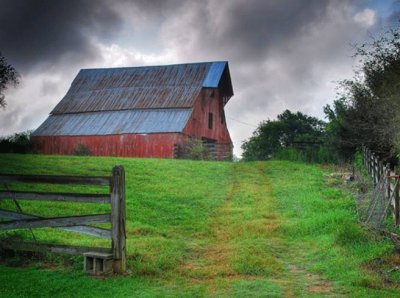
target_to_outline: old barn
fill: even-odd
[[[228,62],[206,62],[202,63],[139,67],[96,69],[83,69],[78,73],[66,95],[56,106],[44,122],[31,136],[40,153],[49,154],[74,154],[78,148],[87,148],[92,155],[109,156],[176,158],[190,139],[201,139],[216,159],[224,159],[232,154],[232,142],[226,125],[224,108],[233,94]]]

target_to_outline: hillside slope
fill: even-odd
[[[86,276],[82,272],[81,260],[73,259],[72,265],[62,266],[66,261],[49,256],[21,267],[9,267],[14,263],[22,263],[21,258],[3,261],[0,270],[1,294],[7,297],[30,296],[159,297],[209,297],[304,297],[328,295],[341,296],[395,297],[400,295],[400,291],[390,280],[397,282],[396,272],[384,275],[373,270],[376,259],[384,263],[391,257],[391,245],[384,241],[377,243],[356,224],[354,201],[350,196],[327,185],[323,171],[319,166],[285,162],[228,163],[169,160],[20,155],[0,154],[0,173],[91,175],[109,175],[112,165],[123,164],[126,170],[127,200],[128,266],[132,273],[125,277],[112,277],[102,280]],[[34,230],[37,239],[62,243],[106,245],[102,240],[50,229]],[[49,203],[21,202],[23,211],[45,215],[54,212],[55,206]],[[59,214],[76,213],[76,205],[63,204]],[[89,212],[88,206],[81,204],[77,209],[83,213]],[[0,201],[0,206],[12,208],[11,204]],[[17,232],[28,239],[30,232]],[[101,211],[104,207],[98,206],[93,212]]]

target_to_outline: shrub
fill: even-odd
[[[86,145],[82,144],[77,144],[77,145],[74,150],[74,155],[83,156],[87,156],[91,155],[91,151],[90,150]]]
[[[179,158],[197,160],[210,160],[214,159],[208,148],[204,145],[203,141],[199,139],[195,139],[189,138],[184,145],[180,148],[178,156]]]
[[[284,148],[279,150],[274,154],[274,158],[280,160],[287,160],[301,162],[307,162],[327,164],[338,164],[338,154],[329,148],[323,146],[315,148],[311,147],[302,149],[292,147]]]
[[[348,222],[338,227],[335,237],[335,242],[338,244],[343,246],[348,245],[360,244],[365,243],[369,241],[369,235],[358,225],[356,223]]]
[[[0,141],[0,152],[3,153],[33,153],[34,151],[34,147],[31,141],[30,137],[31,131],[24,131],[26,132],[17,133],[8,137],[1,138]]]

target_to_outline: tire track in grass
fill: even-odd
[[[191,282],[199,283],[205,283],[210,294],[216,294],[222,291],[227,293],[239,282],[261,282],[267,277],[273,276],[283,269],[278,258],[273,253],[281,249],[278,236],[276,230],[279,224],[279,219],[274,210],[270,189],[266,177],[260,169],[264,164],[243,163],[233,165],[232,176],[232,185],[224,203],[216,212],[210,223],[210,232],[199,247],[195,245],[191,257],[181,268],[182,275],[188,276]]]
[[[299,252],[289,246],[281,237],[279,227],[284,219],[276,211],[275,199],[265,172],[265,168],[269,164],[264,162],[257,163],[239,163],[233,165],[230,190],[223,205],[217,210],[211,219],[209,233],[205,235],[197,242],[192,245],[192,252],[188,260],[180,267],[180,274],[187,278],[189,283],[204,286],[209,296],[246,297],[295,297],[299,295],[329,295],[330,289],[330,284],[324,281],[318,276],[312,275],[290,264]]]

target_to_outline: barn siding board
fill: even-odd
[[[193,109],[191,116],[184,130],[184,134],[198,139],[205,138],[215,140],[217,144],[216,155],[216,159],[224,159],[229,156],[231,156],[233,147],[229,132],[226,125],[223,106],[222,97],[218,90],[210,90],[204,89],[199,96]],[[213,129],[208,129],[208,117],[209,113],[213,113]]]
[[[221,124],[221,119],[223,111],[223,107],[221,105],[221,98],[217,90],[214,91],[213,97],[211,97],[211,92],[208,90],[203,90],[200,95],[195,105],[191,116],[184,130],[184,134],[190,135],[196,138],[200,138],[204,137],[216,140],[222,143],[231,143],[231,139],[225,122]],[[208,114],[213,112],[213,128],[211,129],[208,128]]]
[[[140,157],[170,158],[174,158],[174,148],[175,144],[182,144],[184,135],[176,133],[167,133],[165,134],[125,134],[117,135],[95,136],[53,136],[42,137],[38,136],[33,138],[36,145],[40,153],[47,154],[51,154],[72,155],[79,144],[85,145],[90,151],[91,155],[102,156]]]

